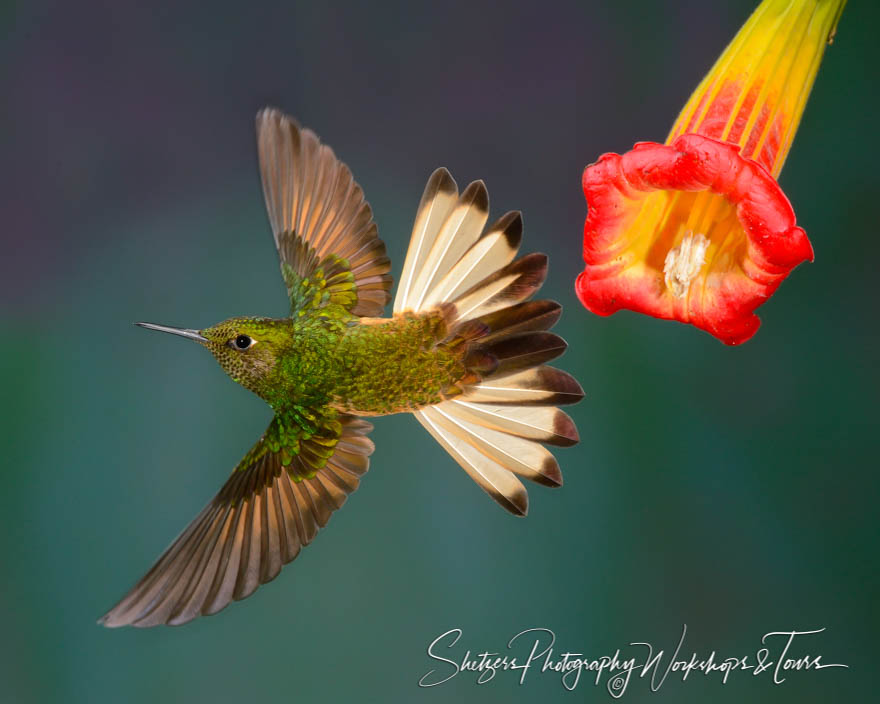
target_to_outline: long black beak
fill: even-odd
[[[169,333],[180,336],[200,342],[208,342],[208,339],[202,335],[198,330],[178,328],[143,322],[137,322],[135,325],[152,330]]]

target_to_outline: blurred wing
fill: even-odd
[[[264,109],[258,113],[256,121],[259,161],[265,201],[293,311],[337,302],[357,316],[379,316],[390,298],[392,280],[384,243],[378,236],[371,209],[350,171],[311,130],[300,128],[292,119],[276,109]]]
[[[151,569],[112,610],[98,622],[109,627],[169,625],[181,625],[201,615],[215,614],[232,601],[251,595],[259,585],[275,579],[283,565],[293,560],[358,486],[360,478],[367,470],[374,443],[365,436],[373,427],[364,420],[342,415],[329,433],[301,441],[298,454],[291,456],[278,449],[276,420],[239,465],[217,495],[170,546]]]

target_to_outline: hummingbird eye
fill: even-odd
[[[248,336],[243,334],[240,334],[232,340],[230,342],[233,347],[239,350],[246,350],[254,344],[254,340]]]

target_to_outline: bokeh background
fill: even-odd
[[[466,673],[435,689],[419,689],[429,641],[452,627],[465,631],[456,656],[468,649],[504,651],[508,638],[527,627],[552,628],[561,648],[600,655],[637,640],[671,651],[687,623],[686,652],[753,655],[766,631],[827,628],[798,649],[851,667],[798,674],[776,687],[768,677],[670,679],[657,694],[641,679],[630,684],[628,701],[866,701],[876,692],[877,653],[878,203],[876,2],[851,2],[828,53],[781,180],[816,248],[816,263],[799,267],[763,309],[760,333],[741,348],[728,348],[696,329],[624,312],[603,320],[583,310],[574,296],[585,207],[579,184],[582,168],[603,152],[627,150],[635,140],[662,140],[686,97],[757,3],[753,0],[382,3],[151,2],[0,3],[0,130],[2,462],[0,501],[0,700],[9,702],[302,701],[491,701],[611,700],[585,679],[572,695],[551,675],[530,677],[522,687],[511,673],[481,687]],[[252,117],[265,104],[278,105],[318,132],[351,167],[371,202],[398,275],[423,182],[437,165],[447,165],[460,183],[485,178],[495,214],[521,208],[526,224],[524,249],[549,252],[552,272],[543,292],[566,305],[559,329],[571,345],[560,365],[577,375],[589,395],[573,412],[583,442],[559,453],[567,483],[559,491],[530,486],[531,515],[519,521],[496,507],[410,417],[378,419],[372,468],[357,494],[295,563],[251,599],[181,628],[105,630],[95,624],[212,495],[270,418],[262,402],[228,381],[203,349],[132,327],[137,319],[199,328],[235,314],[284,315],[285,299],[257,178]]]

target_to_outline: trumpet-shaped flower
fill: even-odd
[[[788,153],[825,49],[830,41],[846,0],[763,0],[685,105],[665,144],[641,142],[626,154],[605,154],[583,172],[583,187],[589,210],[584,229],[584,271],[577,279],[576,292],[590,311],[606,316],[623,308],[695,325],[731,345],[750,339],[761,323],[753,310],[766,301],[795,266],[814,257],[806,232],[796,225],[794,211],[776,180]]]

